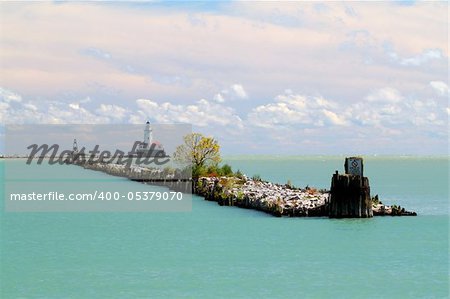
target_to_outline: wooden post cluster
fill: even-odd
[[[362,158],[354,157],[346,158],[345,166],[346,174],[339,174],[337,170],[332,179],[330,192],[329,213],[329,218],[368,218],[373,217],[372,204],[370,193],[370,187],[368,178],[362,175],[363,163]]]

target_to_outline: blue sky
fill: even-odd
[[[407,5],[391,2],[182,2],[114,3],[1,3],[0,38],[0,119],[1,123],[81,123],[144,123],[147,119],[155,123],[192,123],[194,130],[219,138],[224,154],[395,154],[448,155],[448,4],[444,2],[411,2]]]

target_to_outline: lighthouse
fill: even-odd
[[[140,144],[136,151],[133,155],[139,156],[150,157],[154,157],[157,155],[160,157],[167,157],[169,156],[165,153],[163,145],[159,142],[155,140],[153,140],[153,130],[151,126],[149,121],[147,121],[145,125],[144,132],[144,138],[143,142],[140,142]]]
[[[152,143],[152,131],[149,120],[148,122],[147,120],[146,125],[144,131],[144,142],[143,146],[145,149],[149,148]]]

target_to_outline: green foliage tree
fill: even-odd
[[[229,176],[233,175],[233,172],[231,166],[227,164],[225,164],[221,167],[220,171],[221,175],[225,176]]]
[[[184,137],[184,144],[178,146],[173,156],[176,162],[187,165],[192,166],[192,173],[193,177],[197,177],[207,174],[210,167],[216,168],[218,163],[221,161],[220,152],[220,147],[217,141],[211,137],[206,137],[199,133],[192,133]]]

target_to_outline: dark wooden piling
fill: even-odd
[[[368,178],[360,175],[346,174],[340,174],[336,171],[332,178],[330,193],[329,212],[329,218],[368,218],[373,217],[372,204],[370,193],[370,187]]]

